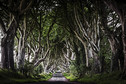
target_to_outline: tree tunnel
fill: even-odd
[[[19,72],[25,75],[47,73],[54,73],[59,70],[63,73],[71,73],[76,77],[80,78],[86,75],[109,73],[115,72],[117,71],[122,72],[120,77],[125,79],[126,75],[126,16],[126,8],[125,10],[126,5],[123,1],[109,0],[77,0],[1,0],[0,3],[0,59],[0,63],[1,69],[5,69]]]

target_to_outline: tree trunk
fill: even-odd
[[[119,58],[118,53],[118,47],[119,47],[117,42],[114,36],[111,35],[111,40],[109,37],[109,41],[112,52],[111,65],[111,71],[115,71],[119,70],[119,66],[118,59]]]
[[[100,73],[101,71],[101,63],[99,57],[97,56],[98,54],[94,52],[93,53],[93,58],[92,71],[94,73]]]
[[[123,12],[121,16],[120,14],[120,18],[122,26],[122,37],[123,47],[124,59],[124,71],[126,76],[126,20],[125,15],[126,17],[126,12],[123,10],[122,9]]]
[[[6,34],[2,39],[1,45],[2,43],[1,47],[2,45],[2,68],[9,69],[15,70],[14,69],[14,61],[13,54],[14,44],[14,40],[16,32],[18,26],[17,21],[19,21],[14,19],[11,24]]]
[[[7,69],[9,69],[8,58],[7,50],[8,52],[7,47],[6,43],[7,45],[6,41],[7,43],[6,38],[5,36],[3,39],[2,37],[1,46],[1,50],[2,58],[1,56],[2,62],[1,60],[2,64],[2,68]]]
[[[107,37],[110,44],[111,49],[112,53],[111,62],[111,66],[110,70],[112,71],[116,71],[119,70],[119,62],[118,61],[120,57],[120,51],[119,51],[121,48],[121,43],[120,45],[121,41],[115,33],[110,31],[109,27],[107,25],[108,22],[107,19],[108,14],[105,8],[105,5],[106,4],[100,3],[100,7],[102,7],[103,5],[104,9],[103,7],[99,12],[101,19],[101,23],[103,27],[103,29],[102,30]]]
[[[14,54],[13,52],[14,48],[14,39],[15,35],[13,35],[12,39],[8,44],[8,53],[9,65],[12,70],[14,70],[14,56],[13,58]]]
[[[8,36],[4,39],[7,39],[3,41],[5,42],[2,42],[2,68],[9,69],[10,67],[13,71],[14,67],[14,61],[13,54],[14,42],[14,38],[11,38],[14,37],[12,34],[12,37],[10,38],[7,38],[10,36]],[[3,45],[3,43],[4,43],[4,44]]]
[[[24,65],[25,55],[25,47],[23,45],[22,47],[18,52],[18,59],[17,68],[22,71],[24,69]]]
[[[105,70],[105,56],[101,56],[100,60],[101,58],[101,72],[102,74]]]
[[[22,71],[24,69],[24,65],[25,55],[25,34],[22,34],[19,39],[18,48],[18,55],[17,64],[17,68]],[[23,33],[26,31],[22,32]]]
[[[119,15],[122,27],[122,38],[123,48],[124,62],[124,70],[123,68],[124,72],[125,77],[126,75],[126,16],[125,18],[126,14],[125,3],[120,2],[119,4],[118,1],[113,1],[103,0],[105,4],[109,7]]]

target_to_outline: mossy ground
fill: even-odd
[[[1,70],[0,68],[0,84],[15,84],[20,83],[33,82],[46,81],[52,77],[52,74],[40,74],[39,76],[33,77],[26,77],[20,73],[10,71],[6,70]]]
[[[79,82],[90,83],[103,84],[126,84],[126,79],[121,79],[121,73],[119,72],[114,72],[110,74],[106,73],[102,74],[88,75],[78,78],[76,77],[72,74],[68,73],[64,73],[64,76],[71,81],[75,81]]]

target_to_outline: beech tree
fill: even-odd
[[[125,8],[125,4],[121,1],[119,2],[115,0],[100,0],[102,1],[94,0],[84,0],[86,1],[80,0],[44,0],[14,0],[0,0],[0,27],[2,31],[3,35],[1,44],[2,48],[1,53],[2,51],[2,68],[10,70],[10,69],[15,70],[14,64],[16,63],[16,70],[27,74],[31,72],[33,73],[38,70],[40,70],[40,73],[45,73],[54,72],[60,69],[62,71],[70,72],[78,77],[82,77],[85,75],[94,73],[102,73],[106,72],[123,70],[125,77],[126,71],[126,42],[125,13],[126,15]]]
[[[125,8],[125,4],[124,3],[120,1],[116,1],[110,0],[111,1],[105,0],[103,0],[106,5],[118,14],[118,16],[119,16],[122,27],[122,37],[123,47],[124,61],[124,74],[126,71],[126,34],[125,31],[126,33],[125,21],[126,23],[125,18],[126,11]]]
[[[13,55],[14,43],[14,39],[16,34],[17,28],[18,30],[20,20],[24,13],[31,7],[33,2],[35,1],[31,0],[27,2],[26,0],[16,1],[18,2],[16,2],[12,0],[10,1],[2,1],[4,0],[0,1],[0,8],[2,9],[2,13],[7,15],[5,18],[3,14],[3,16],[4,17],[0,18],[0,22],[3,34],[4,34],[4,37],[2,39],[2,44],[1,42],[2,46],[2,67],[5,68],[10,69],[8,68],[14,69],[14,60]],[[9,18],[7,19],[6,17],[7,17]]]

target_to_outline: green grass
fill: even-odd
[[[15,84],[20,83],[33,82],[46,81],[51,78],[52,74],[42,74],[35,77],[32,77],[28,78],[23,75],[19,73],[6,70],[1,70],[0,68],[0,84]]]
[[[15,84],[17,82],[16,79],[22,79],[20,80],[26,79],[26,77],[19,73],[14,72],[6,70],[4,70],[0,69],[0,80],[1,84],[10,84],[8,83],[13,84]],[[15,80],[14,81],[14,79],[15,79]]]
[[[52,73],[48,73],[50,74],[40,74],[41,80],[46,81],[48,80],[52,77]]]
[[[80,82],[89,83],[104,84],[126,84],[126,80],[122,79],[121,78],[121,73],[119,72],[112,72],[114,73],[106,74],[101,74],[89,75],[83,76],[85,77],[78,78],[73,75],[69,73],[64,73],[64,76],[69,79],[71,80],[69,81],[76,81]]]
[[[76,78],[73,74],[69,73],[63,73],[64,76],[71,81],[76,81],[77,77]]]

